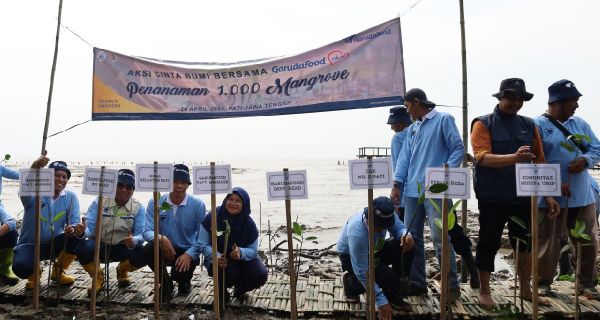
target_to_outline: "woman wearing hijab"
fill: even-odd
[[[225,231],[227,221],[230,227],[230,231],[225,254],[223,254],[225,243],[225,232],[218,236],[217,245],[219,270],[219,282],[222,293],[223,287],[223,269],[225,274],[225,288],[234,287],[233,296],[243,301],[247,296],[246,292],[259,288],[266,282],[268,273],[266,267],[257,255],[258,243],[258,230],[254,221],[250,216],[251,209],[249,194],[242,188],[236,187],[225,198],[221,206],[216,208],[217,220],[217,231]],[[209,276],[213,277],[212,270],[211,214],[205,216],[199,234],[198,239]],[[225,291],[225,300],[229,298],[229,293]]]

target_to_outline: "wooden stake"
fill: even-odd
[[[467,72],[466,49],[465,24],[464,17],[464,9],[463,0],[459,0],[460,16],[461,42],[462,81],[462,139],[466,154],[468,147],[468,134],[469,130],[468,121],[468,101]],[[461,204],[461,222],[465,235],[468,235],[468,227],[467,220],[468,216],[467,201],[465,198]],[[461,279],[463,283],[467,283],[468,268],[465,260],[462,260],[462,266]],[[466,156],[463,159],[463,167],[468,167]]]
[[[33,308],[38,310],[39,306],[40,282],[40,249],[41,233],[40,235],[41,221],[40,217],[41,215],[41,197],[38,190],[38,194],[35,198],[36,206],[34,222],[35,220],[35,231],[34,254],[34,273],[33,302]],[[36,170],[36,180],[40,181],[39,180],[39,169]]]
[[[211,202],[211,231],[212,253],[212,263],[213,285],[213,306],[216,319],[221,319],[221,313],[219,297],[220,296],[219,279],[218,281],[219,270],[218,263],[217,228],[216,205],[216,195],[214,191],[215,186],[212,183]],[[211,176],[215,176],[215,162],[210,162],[211,172]]]
[[[160,273],[161,273],[159,260],[160,250],[159,228],[160,224],[159,211],[158,204],[159,200],[157,188],[158,181],[154,178],[154,188],[153,197],[154,205],[153,209],[154,223],[154,248],[153,246],[154,259],[153,263],[154,267],[154,311],[155,319],[159,319],[160,315],[160,298],[161,294],[160,279]],[[154,161],[154,176],[158,176],[158,170],[157,168],[158,162]]]
[[[374,236],[374,223],[373,200],[372,176],[368,174],[368,182],[369,186],[368,191],[368,214],[367,218],[368,228],[368,248],[369,252],[368,257],[367,289],[367,311],[368,309],[367,319],[372,320],[376,320],[376,313],[374,289],[375,279],[375,260],[374,253],[375,249]],[[373,168],[372,161],[372,156],[368,156],[367,159],[368,162],[367,167],[369,170]]]
[[[441,287],[440,312],[440,319],[448,319],[450,315],[450,298],[449,300],[450,287],[448,281],[448,276],[450,272],[449,249],[448,222],[448,209],[446,196],[445,195],[442,199],[441,215],[442,217],[442,234],[441,245],[442,251],[441,255],[442,259],[441,266],[441,278],[442,282]],[[448,168],[448,164],[443,164],[444,170],[446,172]]]
[[[532,319],[538,319],[538,213],[537,196],[531,196],[531,238],[532,247],[531,254],[531,264],[532,302]],[[521,287],[521,292],[523,289]]]
[[[94,257],[93,263],[94,263],[93,269],[94,271],[92,277],[92,286],[90,302],[90,306],[91,318],[95,320],[96,314],[96,302],[97,294],[96,290],[97,280],[97,274],[99,270],[99,260],[100,246],[102,226],[103,210],[103,182],[105,166],[101,166],[99,191],[98,204],[95,232]],[[66,243],[66,237],[65,240]]]
[[[580,284],[581,270],[581,242],[577,241],[576,252],[576,259],[575,282],[575,320],[579,320],[580,316],[581,308],[580,310],[579,293]]]
[[[286,196],[285,203],[286,215],[287,235],[288,257],[288,269],[290,284],[290,314],[292,320],[296,320],[297,318],[296,286],[296,278],[294,265],[293,252],[292,232],[291,211],[291,202],[289,192],[289,175],[288,168],[283,168],[284,176],[284,184]]]

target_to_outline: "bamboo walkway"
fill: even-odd
[[[341,278],[324,279],[312,277],[300,277],[297,288],[298,297],[297,304],[300,317],[325,317],[329,318],[360,317],[364,315],[365,305],[363,294],[361,303],[350,303],[344,300]],[[247,308],[280,316],[289,315],[290,304],[288,279],[286,275],[277,274],[270,277],[267,283],[261,288],[250,293],[249,298],[242,303],[233,297],[228,307],[239,308]],[[151,307],[153,303],[153,273],[147,268],[131,273],[132,285],[128,288],[119,288],[116,279],[115,262],[110,266],[110,303]],[[478,291],[470,289],[466,284],[461,287],[462,293],[460,300],[453,305],[452,314],[454,319],[516,318],[513,313],[506,311],[489,312],[481,308],[477,302]],[[575,307],[572,282],[560,281],[553,284],[556,293],[550,298],[551,306],[540,306],[539,311],[540,316],[560,318],[573,318],[575,314]],[[185,296],[178,296],[176,290],[170,305],[196,305],[210,310],[213,302],[212,289],[212,280],[198,268],[192,282],[192,292]],[[429,284],[429,295],[407,297],[407,301],[412,305],[412,313],[398,313],[399,317],[422,318],[439,318],[439,283],[432,280]],[[76,276],[76,283],[71,287],[62,289],[61,303],[74,303],[83,304],[88,303],[87,289],[91,284],[91,279],[76,262],[76,267],[71,268],[68,273]],[[513,282],[504,281],[492,285],[493,296],[499,306],[507,308],[513,305]],[[26,298],[31,296],[31,291],[25,291],[25,281],[21,281],[14,287],[0,285],[0,297]],[[581,297],[581,310],[583,318],[600,318],[600,301],[593,301]],[[48,267],[45,267],[42,278],[41,295],[43,299],[47,294],[52,298],[56,298],[56,286],[51,284],[48,292],[47,279]],[[531,316],[531,303],[524,301],[524,313]],[[104,293],[98,296],[98,304],[102,305],[106,299]],[[517,298],[517,307],[521,303]]]

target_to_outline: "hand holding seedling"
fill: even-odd
[[[571,173],[579,173],[583,171],[586,168],[587,162],[584,157],[579,157],[570,162],[568,166],[568,171]]]
[[[128,231],[128,235],[121,240],[121,244],[122,242],[127,248],[131,250],[132,249],[135,247],[135,241],[132,235],[131,230],[130,228]]]
[[[75,226],[75,230],[74,231],[76,236],[80,237],[84,235],[86,227],[86,224],[84,220],[83,222],[79,223]]]
[[[162,253],[166,261],[173,261],[175,257],[176,254],[173,246],[169,239],[165,236],[160,236],[160,246],[161,244]]]
[[[400,246],[401,247],[403,252],[409,252],[414,246],[414,240],[410,234],[407,234],[401,237]]]

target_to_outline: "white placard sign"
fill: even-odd
[[[383,158],[352,160],[348,161],[349,167],[350,189],[364,189],[391,188],[393,185],[393,177],[392,166],[390,157],[383,157]]]
[[[560,164],[516,164],[516,180],[517,196],[561,196],[561,191]]]
[[[84,179],[82,187],[82,194],[95,195],[100,195],[100,184],[101,168],[85,168]],[[103,177],[103,181],[102,196],[107,197],[114,197],[116,194],[116,190],[118,179],[118,170],[112,169],[104,169]]]
[[[193,194],[211,194],[212,192],[219,193],[230,193],[232,189],[231,176],[231,165],[214,165],[214,176],[211,172],[211,166],[197,166],[193,167]]]
[[[53,196],[54,192],[54,169],[49,169],[44,169],[19,169],[19,196]],[[39,179],[36,175],[37,170],[39,170]]]
[[[267,179],[268,197],[268,201],[279,200],[286,200],[286,191],[289,191],[289,199],[308,199],[306,170],[298,170],[294,171],[288,171],[288,182],[286,183],[283,171],[273,172],[266,172]]]
[[[173,183],[173,164],[156,164],[156,175],[154,171],[155,167],[154,164],[136,164],[136,191],[156,192],[171,192]],[[155,181],[156,183],[156,190],[155,187]]]
[[[442,167],[429,167],[426,169],[425,184],[426,189],[425,194],[425,198],[440,199],[446,198],[451,199],[461,199],[466,200],[470,198],[470,172],[469,168],[449,168],[445,169]],[[444,183],[448,185],[448,189],[444,192],[436,193],[429,192],[428,187],[439,183]]]

